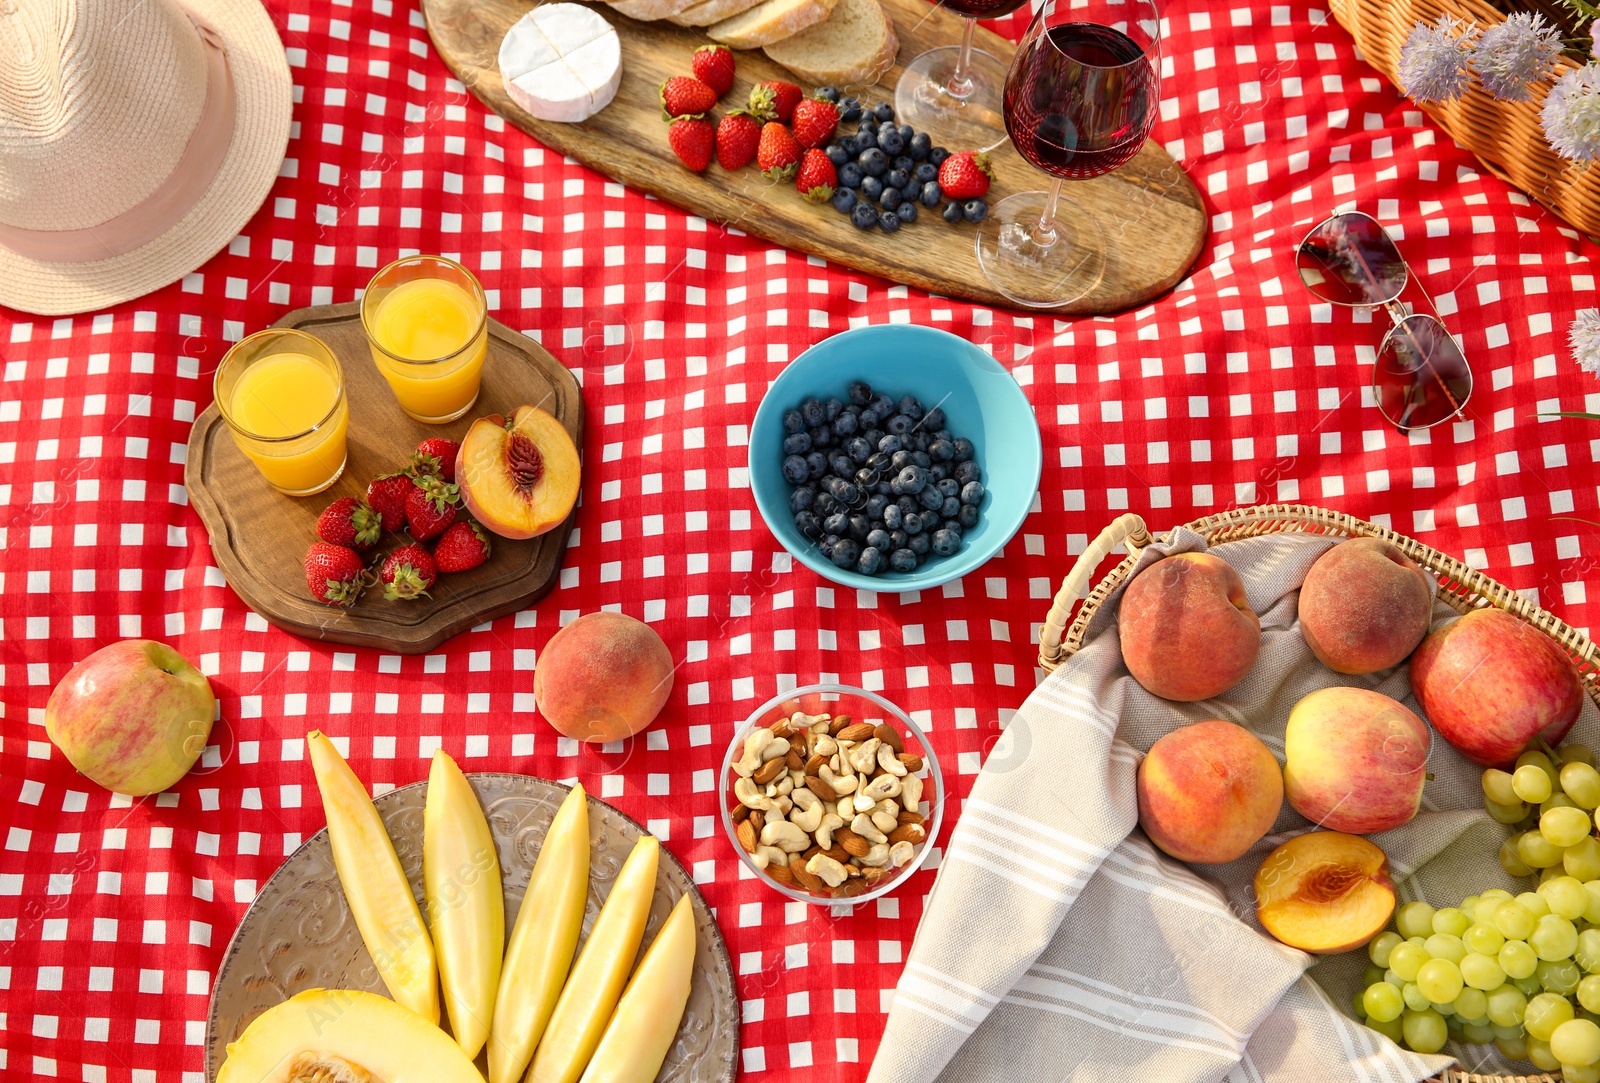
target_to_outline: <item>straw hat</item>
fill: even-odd
[[[0,0],[0,304],[45,316],[95,310],[150,292],[194,270],[230,241],[261,206],[280,168],[290,129],[292,85],[281,41],[258,0]]]

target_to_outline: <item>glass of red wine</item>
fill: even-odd
[[[1004,141],[1001,116],[1002,94],[1007,71],[1005,63],[991,54],[972,47],[977,20],[1001,18],[1018,10],[1027,0],[940,0],[940,6],[966,18],[960,46],[941,46],[919,54],[906,67],[895,88],[896,121],[928,133],[933,143],[954,150],[987,150]]]
[[[1104,277],[1108,247],[1103,228],[1078,203],[1061,197],[1065,180],[1098,177],[1124,164],[1142,148],[1158,112],[1160,15],[1154,0],[1044,0],[1017,48],[1004,86],[1004,121],[1013,144],[1022,157],[1055,179],[1051,190],[1017,193],[999,202],[980,225],[976,241],[978,260],[991,285],[1015,304],[1030,307],[1060,307],[1092,293]]]

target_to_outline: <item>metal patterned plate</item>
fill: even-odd
[[[339,882],[325,828],[298,848],[265,885],[247,911],[224,956],[211,997],[206,1048],[207,1081],[214,1083],[228,1045],[263,1011],[308,988],[350,988],[388,995],[355,925]],[[738,1046],[739,1008],[729,955],[713,915],[680,862],[663,846],[655,894],[643,943],[648,946],[678,898],[690,893],[697,926],[696,969],[684,1018],[659,1076],[658,1083],[732,1083]],[[543,779],[507,773],[476,773],[467,775],[485,809],[502,869],[508,934],[513,926],[543,839],[569,787]],[[645,831],[636,821],[591,796],[588,800],[591,843],[591,869],[583,932],[585,939],[628,854]],[[426,783],[418,782],[389,792],[375,801],[420,905],[422,901],[422,832]]]

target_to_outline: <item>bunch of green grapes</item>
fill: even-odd
[[[1569,744],[1556,753],[1528,752],[1518,759],[1514,772],[1486,770],[1482,780],[1488,811],[1500,822],[1524,828],[1500,850],[1501,865],[1513,876],[1541,875],[1537,889],[1519,894],[1496,888],[1438,911],[1424,901],[1405,904],[1396,912],[1396,930],[1379,934],[1368,945],[1370,965],[1353,1007],[1367,1025],[1418,1052],[1435,1053],[1449,1041],[1496,1045],[1507,1058],[1530,1061],[1542,1071],[1562,1070],[1567,1083],[1600,1083],[1600,839],[1594,837],[1593,811],[1600,806],[1600,773],[1587,746]]]

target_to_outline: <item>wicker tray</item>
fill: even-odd
[[[1573,658],[1589,696],[1600,706],[1600,666],[1595,645],[1588,637],[1516,593],[1458,560],[1388,528],[1335,511],[1305,505],[1275,504],[1236,509],[1187,523],[1186,528],[1203,536],[1209,545],[1256,536],[1293,532],[1339,537],[1375,537],[1391,543],[1438,578],[1437,598],[1461,614],[1494,605],[1548,634]],[[1054,598],[1040,633],[1040,666],[1051,672],[1084,646],[1084,635],[1099,606],[1129,577],[1141,550],[1155,540],[1140,515],[1129,513],[1118,518],[1097,536],[1079,557]],[[1451,1067],[1435,1079],[1440,1083],[1561,1083],[1561,1076],[1542,1073],[1523,1076],[1470,1073]],[[1121,545],[1129,554],[1089,589],[1096,570]]]
[[[1580,170],[1551,150],[1538,117],[1549,80],[1527,102],[1506,102],[1495,99],[1474,82],[1464,97],[1453,102],[1418,105],[1457,142],[1475,154],[1489,171],[1523,191],[1588,235],[1600,235],[1600,170]],[[1333,16],[1352,35],[1363,57],[1398,86],[1396,74],[1401,47],[1417,22],[1432,24],[1443,14],[1474,21],[1483,29],[1501,23],[1506,16],[1485,0],[1329,0]],[[1568,57],[1557,62],[1553,78],[1558,78],[1579,66]]]

